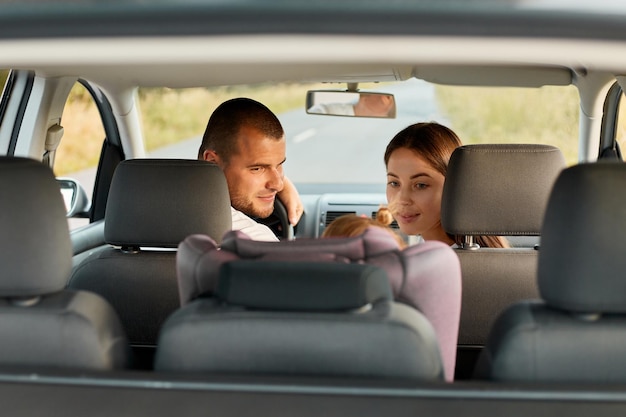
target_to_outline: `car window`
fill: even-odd
[[[2,86],[0,90],[1,91],[3,91],[5,86],[8,79],[9,74],[10,70],[6,69],[0,69],[0,86]],[[0,121],[2,115],[0,113]],[[0,112],[1,111],[4,109],[0,108]]]
[[[92,195],[100,153],[105,135],[104,128],[97,107],[93,98],[86,88],[78,82],[73,87],[66,101],[62,117],[62,125],[64,129],[64,133],[56,153],[53,167],[56,177],[69,177],[78,181],[85,190],[88,196]],[[88,218],[73,218],[69,220],[71,229],[90,223]]]
[[[174,89],[170,88],[139,88],[139,96],[146,152],[150,157],[177,158],[196,158],[203,134],[210,115],[217,106],[228,99],[245,96],[258,100],[267,106],[276,114],[282,115],[298,109],[304,109],[305,97],[307,89],[319,88],[322,84],[263,84],[259,85],[245,85],[203,88]]]
[[[626,107],[624,104],[624,100],[625,96],[623,91],[620,96],[618,107],[617,120],[617,125],[615,134],[616,136],[616,141],[618,144],[622,154],[622,158],[624,158],[624,152],[626,145]]]
[[[539,88],[483,87],[457,87],[443,86],[437,88],[437,98],[452,127],[466,144],[483,143],[525,143],[550,144],[559,147],[564,154],[568,165],[576,164],[578,156],[579,94],[574,86],[546,86]]]
[[[413,79],[405,82],[373,84],[358,87],[365,91],[380,91],[394,94],[397,105],[396,117],[392,119],[341,117],[305,113],[306,90],[315,88],[334,89],[346,89],[345,85],[314,85],[292,84],[226,87],[209,89],[140,89],[141,104],[147,152],[149,156],[195,158],[207,120],[215,107],[224,100],[239,96],[246,96],[262,102],[277,114],[285,130],[287,141],[287,159],[284,172],[298,185],[317,184],[384,184],[385,172],[383,157],[385,147],[394,135],[408,125],[422,121],[437,121],[454,129],[465,144],[488,143],[544,143],[558,146],[564,154],[569,165],[576,163],[578,156],[578,94],[575,87],[509,88],[462,87],[436,85],[421,80]],[[325,169],[315,169],[322,164]]]

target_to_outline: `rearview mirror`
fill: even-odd
[[[76,180],[69,178],[56,178],[57,182],[59,185],[62,196],[65,203],[67,217],[85,217],[88,215],[89,207],[89,201],[85,190]]]
[[[389,118],[396,118],[396,105],[394,95],[385,93],[331,90],[312,90],[307,92],[306,107],[306,112],[309,114],[343,116],[360,117]]]

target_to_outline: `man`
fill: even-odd
[[[198,154],[199,159],[215,163],[224,171],[230,194],[233,217],[233,229],[243,231],[253,239],[274,241],[278,239],[269,228],[256,222],[248,216],[262,218],[270,216],[273,212],[275,197],[279,197],[286,207],[290,223],[295,226],[303,212],[302,204],[294,185],[284,176],[283,165],[286,159],[286,143],[282,126],[276,116],[263,104],[248,98],[237,98],[223,102],[212,114],[207,125]]]

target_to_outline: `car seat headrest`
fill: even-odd
[[[223,171],[216,165],[199,160],[153,159],[134,159],[122,161],[118,166],[114,174],[107,203],[105,218],[105,239],[107,243],[124,247],[167,247],[174,248],[188,235],[200,233],[208,235],[218,242],[226,231],[231,229],[232,219],[229,192]]]
[[[243,260],[226,262],[220,268],[218,285],[215,293],[216,297],[230,304],[260,309],[299,311],[331,311],[356,309],[381,301],[393,299],[386,273],[381,268],[370,265],[328,262],[259,261]]]
[[[361,236],[346,238],[303,239],[288,241],[273,242],[253,241],[240,231],[228,231],[223,238],[221,248],[208,236],[200,235],[189,236],[180,244],[177,256],[177,269],[181,306],[198,297],[214,293],[218,281],[219,269],[225,263],[236,260],[314,262],[366,263],[382,267],[391,282],[395,282],[394,289],[400,289],[408,271],[415,272],[414,264],[405,258],[404,252],[399,250],[395,239],[386,231],[381,228],[370,228]],[[431,246],[426,244],[425,251]]]
[[[516,144],[463,145],[454,151],[450,159],[445,180],[442,198],[441,217],[442,226],[447,233],[458,235],[497,235],[501,236],[524,235],[532,236],[540,234],[541,224],[552,185],[559,173],[565,166],[563,155],[558,148],[546,145]]]
[[[72,250],[64,203],[59,187],[51,170],[40,162],[26,158],[10,157],[0,157],[0,189],[3,195],[0,213],[0,228],[2,236],[0,247],[0,264],[2,268],[0,283],[0,297],[29,297],[56,292],[64,288],[70,274],[72,265]]]
[[[541,296],[549,305],[570,311],[584,313],[626,313],[626,280],[624,276],[626,265],[623,237],[626,233],[626,208],[624,204],[622,191],[626,188],[626,163],[602,162],[576,165],[563,171],[556,182],[548,204],[542,231],[542,243],[538,264],[538,283]]]

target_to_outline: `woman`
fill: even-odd
[[[384,156],[387,173],[387,197],[389,208],[401,231],[407,235],[419,235],[425,240],[438,240],[451,245],[461,245],[464,236],[447,234],[444,230],[440,218],[442,193],[449,160],[453,150],[462,145],[457,135],[450,129],[436,122],[413,124],[397,134],[387,146]],[[474,241],[482,247],[501,248],[510,246],[504,238],[497,236],[475,236]]]

